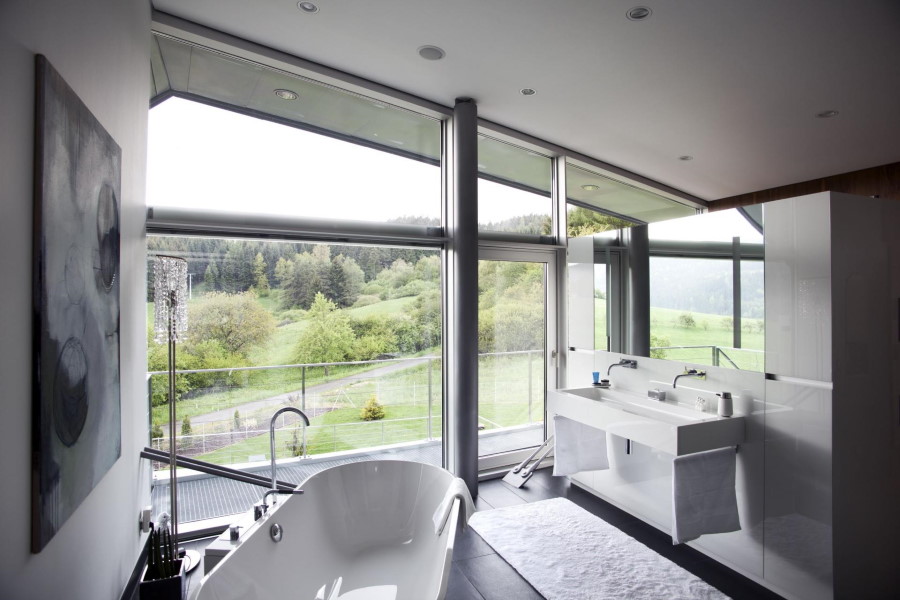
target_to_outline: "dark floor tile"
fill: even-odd
[[[489,503],[479,495],[479,497],[475,499],[475,507],[476,511],[488,510],[496,508]]]
[[[506,562],[498,555],[493,554],[460,561],[455,563],[485,600],[509,600],[514,598],[518,600],[543,600],[542,596]]]
[[[484,600],[482,595],[478,592],[459,567],[454,564],[451,569],[449,579],[447,592],[445,600]]]
[[[569,489],[572,485],[568,477],[559,477],[553,476],[551,467],[537,471],[532,477],[526,485],[537,484],[549,490],[559,496],[564,498],[567,494]]]
[[[461,525],[457,532],[453,552],[453,561],[462,560],[495,553],[493,549],[470,527],[463,530]]]
[[[495,508],[499,508],[527,503],[527,501],[512,491],[508,485],[498,479],[484,482],[479,485],[479,499],[482,499]]]

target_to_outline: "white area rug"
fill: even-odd
[[[564,498],[555,499],[479,512],[475,514],[469,523],[486,542],[548,600],[654,599],[681,600],[728,599],[726,595],[639,542]]]

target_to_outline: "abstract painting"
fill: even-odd
[[[121,455],[121,435],[119,361],[119,201],[121,190],[121,149],[44,56],[36,56],[33,325],[34,357],[32,439],[32,553],[41,551]]]

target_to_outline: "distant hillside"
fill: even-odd
[[[732,289],[732,265],[730,261],[681,258],[652,258],[650,262],[650,302],[652,307],[656,307],[728,316],[732,313],[733,294]],[[742,266],[742,316],[761,319],[764,315],[764,290],[763,263],[759,261],[743,261]]]

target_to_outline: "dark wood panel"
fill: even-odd
[[[825,191],[832,191],[864,196],[873,196],[900,201],[900,162],[822,178],[720,199],[709,203],[709,211],[722,210],[805,195]]]

